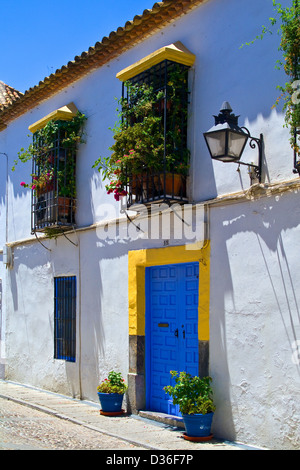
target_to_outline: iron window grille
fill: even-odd
[[[150,85],[155,93],[163,92],[163,98],[155,104],[155,115],[161,117],[161,130],[164,141],[164,146],[160,170],[156,170],[145,164],[142,174],[134,175],[127,171],[126,175],[127,185],[126,189],[127,197],[127,207],[137,204],[146,205],[157,202],[173,202],[184,203],[188,202],[186,183],[189,161],[189,153],[187,145],[188,87],[188,74],[189,66],[165,60],[128,80],[130,84],[139,86],[143,84]],[[122,98],[126,100],[130,108],[130,99],[126,83],[122,83]],[[173,166],[168,163],[168,156],[171,151],[174,162]],[[129,121],[127,125],[133,125]]]
[[[63,359],[74,363],[76,359],[76,279],[75,275],[70,277],[58,277],[54,279],[54,359]]]
[[[51,141],[50,145],[44,142],[42,137],[36,132],[33,137],[34,156],[32,160],[32,182],[37,186],[32,192],[31,226],[32,232],[41,232],[50,227],[63,229],[75,225],[76,199],[76,145],[65,147],[62,142],[66,135],[64,130],[59,129]]]

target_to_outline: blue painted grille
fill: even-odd
[[[70,277],[58,277],[54,279],[54,342],[55,346],[54,355],[55,359],[63,359],[71,362],[75,362],[76,356],[76,279],[75,275]]]

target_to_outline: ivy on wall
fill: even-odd
[[[279,51],[282,55],[282,59],[277,60],[276,64],[276,68],[281,69],[283,68],[288,79],[286,83],[277,87],[281,93],[273,106],[277,106],[282,99],[284,103],[283,110],[285,113],[285,126],[290,129],[290,143],[295,155],[297,161],[299,159],[300,151],[299,133],[300,131],[300,6],[298,0],[291,0],[291,5],[287,7],[283,7],[281,3],[277,2],[276,0],[272,0],[276,17],[269,17],[270,26],[262,26],[262,32],[258,35],[250,42],[244,45],[250,45],[259,39],[263,39],[267,33],[273,33],[273,27],[279,25],[277,31],[281,38],[279,47]]]

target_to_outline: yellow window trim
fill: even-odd
[[[50,113],[41,119],[30,125],[28,129],[33,133],[42,128],[50,121],[52,120],[56,121],[57,120],[72,120],[76,115],[78,111],[77,107],[73,103],[69,103],[69,104],[62,107]]]
[[[119,80],[123,82],[135,76],[153,66],[165,60],[168,60],[179,63],[184,65],[191,66],[194,64],[195,58],[196,56],[189,51],[180,41],[175,43],[161,48],[140,60],[119,72],[118,72],[116,76]]]
[[[206,240],[200,248],[198,244],[154,249],[147,249],[128,252],[128,279],[129,335],[145,336],[145,307],[146,303],[145,294],[145,268],[151,266],[192,262],[199,262],[199,292],[198,315],[198,340],[209,341],[209,309],[210,287],[210,242]]]

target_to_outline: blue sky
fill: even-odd
[[[46,77],[86,50],[118,27],[123,26],[137,14],[141,14],[146,8],[151,9],[156,0],[15,0],[0,0],[1,21],[0,34],[0,48],[1,52],[0,69],[0,80],[22,92],[36,85]]]

